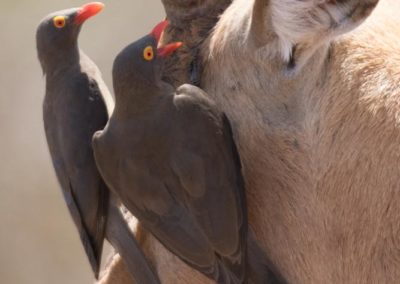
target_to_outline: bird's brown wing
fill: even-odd
[[[81,187],[72,181],[69,172],[63,164],[57,157],[57,153],[52,156],[59,182],[62,188],[62,192],[67,206],[74,223],[79,232],[80,238],[93,270],[97,279],[100,269],[100,264],[102,251],[104,240],[109,193],[99,176],[92,176],[92,180],[98,180],[98,187],[95,188]],[[91,179],[88,175],[85,179]],[[85,194],[87,198],[81,198]],[[89,201],[89,197],[94,198]]]
[[[104,239],[109,198],[109,192],[98,171],[94,159],[91,143],[92,136],[95,131],[103,128],[107,122],[108,118],[107,110],[96,80],[91,79],[86,73],[76,74],[73,81],[66,83],[62,81],[57,85],[57,94],[47,94],[43,107],[44,121],[46,136],[55,171],[61,186],[64,197],[73,220],[78,230],[84,247],[95,275],[98,276]],[[76,96],[70,94],[80,94]]]
[[[84,219],[84,215],[82,211],[79,207],[79,203],[74,193],[71,183],[69,183],[69,190],[63,190],[64,198],[67,204],[70,213],[77,228],[85,251],[88,257],[96,278],[97,279],[99,275],[100,269],[102,252],[104,241],[109,194],[108,190],[105,187],[99,190],[98,198],[96,202],[92,202],[91,211],[96,215],[95,222],[87,225]]]
[[[243,181],[239,156],[232,136],[232,132],[228,120],[224,114],[218,111],[216,106],[213,102],[206,98],[206,94],[200,89],[189,85],[185,85],[179,89],[175,98],[175,104],[181,124],[179,126],[182,130],[181,135],[177,136],[178,142],[172,166],[180,181],[187,193],[187,204],[205,234],[210,241],[215,251],[240,279],[244,278],[245,247],[247,227],[247,216]]]
[[[244,199],[241,195],[243,190],[240,172],[240,164],[235,154],[233,140],[222,114],[210,117],[217,119],[217,124],[204,122],[204,114],[200,112],[191,117],[184,117],[174,122],[175,128],[161,129],[166,121],[169,126],[170,119],[155,120],[156,129],[152,129],[149,120],[144,123],[136,121],[137,129],[131,125],[124,130],[120,129],[125,122],[118,121],[118,126],[112,118],[109,125],[103,133],[95,135],[94,144],[95,156],[100,170],[107,183],[117,194],[126,207],[164,246],[191,266],[221,283],[241,283],[244,277],[245,237],[246,229]],[[163,113],[171,119],[176,113],[174,109],[165,110],[159,108],[158,113]],[[171,153],[175,160],[166,159],[167,153]],[[191,113],[190,108],[184,107],[184,114]],[[195,133],[203,133],[204,137],[199,139]],[[187,121],[188,125],[181,125],[179,121]],[[125,135],[124,139],[120,140],[120,135]],[[140,137],[139,142],[135,137]]]
[[[123,161],[118,162],[120,166],[116,166],[114,157],[119,155],[110,151],[114,145],[107,128],[104,132],[96,134],[93,143],[97,164],[105,179],[115,191],[123,204],[141,223],[150,232],[169,250],[191,266],[211,277],[216,273],[215,270],[216,257],[207,239],[201,231],[190,213],[182,204],[178,202],[174,193],[180,187],[172,181],[166,181],[161,178],[152,174],[156,169],[148,166],[152,164],[149,158],[144,158],[136,157],[136,159],[127,158]]]

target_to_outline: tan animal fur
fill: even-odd
[[[236,139],[243,162],[246,182],[250,224],[272,264],[288,283],[398,283],[400,275],[400,21],[397,14],[400,9],[399,0],[382,0],[370,18],[360,27],[344,36],[340,34],[357,27],[372,10],[377,1],[335,0],[320,1],[314,0],[257,0],[255,10],[250,0],[236,0],[225,12],[203,49],[204,66],[203,87],[228,115],[232,122]],[[145,250],[157,268],[164,283],[205,283],[201,276],[188,270],[186,266],[171,256],[148,235],[143,243]],[[308,6],[303,9],[292,9],[296,4]],[[304,29],[290,32],[303,24]],[[178,271],[184,273],[175,278]],[[304,22],[297,22],[299,16]]]

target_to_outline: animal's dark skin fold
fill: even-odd
[[[201,84],[202,59],[200,57],[200,49],[204,41],[212,31],[220,16],[227,7],[231,4],[232,0],[195,0],[191,1],[183,0],[162,0],[170,24],[165,33],[163,41],[167,42],[176,41],[184,41],[185,45],[177,51],[175,55],[166,60],[164,76],[164,80],[172,84],[176,87],[189,82],[197,86]]]
[[[206,95],[201,89],[190,85],[185,85],[176,90],[161,80],[162,59],[156,56],[151,60],[145,60],[143,51],[150,46],[153,50],[157,50],[157,41],[151,36],[147,36],[130,45],[119,54],[114,62],[113,77],[116,100],[116,107],[105,130],[95,134],[93,144],[97,165],[108,186],[120,199],[131,213],[135,215],[146,229],[150,231],[162,244],[188,264],[219,283],[251,283],[246,280],[247,245],[247,216],[243,181],[240,162],[227,118]]]
[[[91,3],[80,8],[65,10],[53,13],[42,20],[37,31],[37,42],[38,56],[46,78],[46,91],[43,107],[43,114],[46,137],[52,160],[64,197],[72,218],[79,232],[81,240],[96,278],[98,277],[104,240],[106,236],[121,254],[134,279],[139,283],[159,283],[157,276],[152,272],[132,233],[118,211],[116,203],[110,201],[110,193],[99,172],[96,165],[91,144],[93,133],[104,128],[108,120],[108,113],[112,108],[112,98],[105,84],[97,67],[78,47],[78,37],[83,21],[103,9],[101,3]],[[78,16],[80,25],[75,23]],[[147,278],[146,282],[141,281]]]

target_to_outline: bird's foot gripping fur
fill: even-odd
[[[352,30],[359,26],[371,13],[380,0],[275,0],[270,0],[270,17],[274,32],[278,36],[279,40],[280,54],[286,62],[290,62],[291,67],[297,67],[306,61],[317,48],[323,44],[327,43],[336,37]],[[258,1],[266,1],[264,0],[255,0]]]

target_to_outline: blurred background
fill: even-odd
[[[92,283],[93,279],[88,261],[81,246],[79,238],[63,200],[60,189],[54,175],[45,139],[42,122],[42,106],[45,84],[36,54],[35,32],[39,21],[49,13],[62,9],[80,6],[91,1],[45,0],[0,0],[0,7],[0,178],[0,283],[11,284],[48,284],[69,284]],[[136,0],[105,0],[106,8],[102,13],[88,21],[84,26],[80,38],[80,46],[97,64],[102,71],[105,80],[111,88],[111,68],[114,57],[122,48],[135,39],[151,31],[154,25],[164,18],[164,12],[160,1]]]

